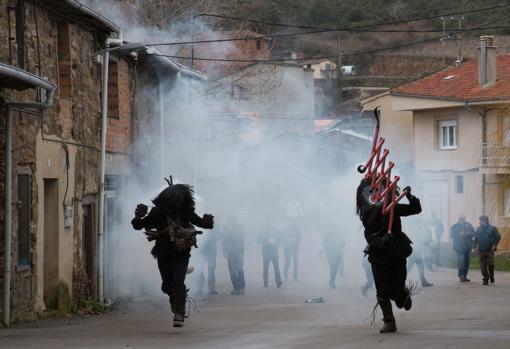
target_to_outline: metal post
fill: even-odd
[[[194,141],[193,152],[193,184],[196,188],[197,183],[197,179],[198,149],[198,115],[195,113],[193,113],[193,124],[194,122],[193,128],[194,138],[193,136]],[[194,66],[194,44],[193,42],[195,38],[194,28],[195,16],[193,12],[192,13],[191,44],[191,54],[190,69],[192,70]],[[192,79],[189,77],[188,106],[191,112],[191,107]]]
[[[445,17],[441,17],[442,23],[442,30],[443,28],[442,34],[442,38],[441,38],[443,50],[442,57],[442,64],[444,67],[445,63],[445,49],[447,37],[446,36],[446,22]]]
[[[4,190],[6,191],[5,196],[4,232],[4,272],[3,277],[4,281],[3,298],[3,323],[8,327],[10,323],[10,296],[11,274],[11,240],[12,202],[12,110],[10,105],[7,105],[6,127],[5,144],[5,183]]]
[[[163,167],[165,162],[164,155],[164,138],[165,134],[164,111],[164,104],[163,100],[164,96],[163,88],[162,84],[164,83],[160,80],[158,85],[159,103],[159,124],[160,148],[159,153],[160,159],[160,177],[164,179],[166,168]]]
[[[463,60],[462,53],[462,22],[464,18],[463,16],[459,16],[458,19],[458,28],[459,30],[458,35],[458,39],[457,56],[457,60],[458,64],[461,64]]]
[[[98,211],[98,256],[97,260],[98,280],[98,299],[102,304],[104,301],[104,287],[103,283],[104,279],[104,217],[104,194],[106,148],[107,119],[108,105],[108,84],[109,52],[105,51],[103,54],[103,65],[101,107],[101,119],[102,123],[101,132],[100,170],[99,196]]]

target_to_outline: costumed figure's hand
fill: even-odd
[[[495,244],[492,248],[492,251],[495,252],[497,251],[497,247]]]
[[[385,233],[382,239],[385,245],[391,242],[393,238],[392,234],[388,233]]]
[[[148,210],[148,206],[143,204],[138,204],[135,210],[135,217],[137,218],[141,218],[143,217],[147,214]]]
[[[206,229],[212,229],[214,225],[214,216],[210,214],[204,214],[202,220],[203,218],[203,222]]]
[[[406,196],[408,200],[412,198],[413,196],[411,192],[411,187],[409,186],[407,186],[403,189],[406,194]]]
[[[148,241],[152,241],[156,239],[159,236],[159,232],[152,230],[146,229],[144,233],[145,234]]]

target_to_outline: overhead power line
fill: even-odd
[[[329,59],[337,58],[340,56],[337,54],[333,55],[329,55],[310,57],[282,59],[239,59],[217,58],[194,57],[193,60],[202,61],[229,62],[246,63],[273,62],[281,62],[314,60]],[[356,52],[350,53],[341,54],[342,57],[359,56],[359,55],[370,54],[391,50],[395,50],[420,44],[439,40],[440,39],[449,37],[447,34],[442,36],[436,37],[429,39],[412,42],[405,44],[383,48]],[[190,59],[190,57],[184,56],[171,55],[159,54],[150,54],[148,55],[161,56],[176,59]]]
[[[214,43],[229,42],[251,40],[258,40],[283,37],[299,36],[323,33],[332,32],[336,32],[336,30],[331,30],[320,30],[304,32],[291,33],[254,36],[239,37],[235,38],[215,39],[206,40],[186,41],[176,42],[158,43],[144,44],[148,47],[155,46],[175,46],[179,45],[202,44]],[[434,33],[443,32],[443,29],[417,30],[407,30],[389,29],[387,30],[362,30],[367,32],[388,33]],[[484,30],[510,29],[510,26],[493,26],[493,27],[458,29],[453,29],[448,31],[449,35],[455,34],[457,33]]]
[[[285,59],[239,59],[217,58],[193,57],[193,60],[203,61],[248,63],[271,62],[282,62],[297,61],[295,62],[310,60],[332,59],[340,57],[349,57],[375,53],[399,49],[413,46],[438,40],[449,38],[451,34],[446,34],[432,38],[384,48],[362,51],[332,55],[313,57],[293,58]],[[464,29],[465,30],[486,30],[489,25],[498,23],[506,19],[505,17],[495,21],[493,21],[473,27]],[[160,56],[175,59],[191,59],[190,57],[173,55],[159,54],[153,53],[148,55]]]
[[[296,25],[283,23],[279,23],[260,20],[251,19],[239,17],[204,13],[194,16],[194,18],[203,17],[209,17],[216,18],[261,24],[280,27],[293,28],[338,31],[358,31],[361,29],[379,26],[400,24],[419,21],[444,17],[463,15],[467,14],[504,8],[510,6],[507,4],[505,5],[499,5],[488,7],[440,14],[438,15],[426,16],[404,19],[395,21],[383,22],[358,26],[342,27],[333,28],[329,27],[312,26],[302,25]]]

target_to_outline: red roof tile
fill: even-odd
[[[486,101],[506,99],[510,99],[510,54],[497,55],[497,73],[496,82],[485,87],[480,86],[478,80],[478,60],[471,60],[455,67],[451,67],[423,78],[416,80],[390,90],[392,94],[434,98],[441,99],[449,99],[467,101]]]

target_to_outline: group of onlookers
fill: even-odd
[[[479,227],[475,230],[471,224],[467,221],[465,216],[461,215],[457,223],[452,226],[450,232],[450,236],[453,242],[453,248],[457,255],[458,267],[458,275],[460,282],[469,282],[470,280],[467,276],[469,269],[471,253],[473,249],[478,252],[480,263],[480,267],[483,278],[483,285],[487,285],[495,282],[494,273],[494,254],[501,237],[496,227],[490,224],[488,216],[484,215],[479,217]]]

